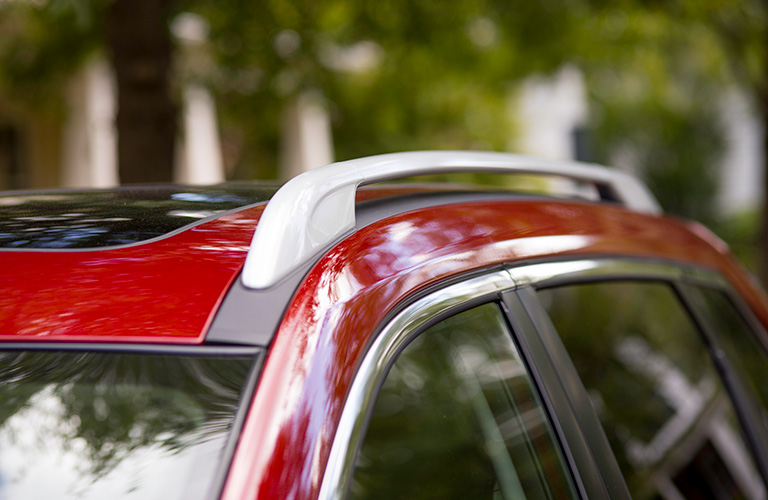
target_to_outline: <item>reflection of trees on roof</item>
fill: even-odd
[[[0,198],[0,247],[50,249],[106,247],[140,242],[165,234],[221,212],[268,200],[275,189],[254,187],[233,189],[151,188],[124,190],[80,192],[59,192],[11,195]]]
[[[240,394],[251,364],[251,358],[193,357],[75,352],[8,352],[0,354],[0,385],[4,386],[0,399],[0,451],[7,457],[24,455],[27,480],[46,471],[36,464],[39,458],[58,454],[60,460],[74,455],[80,477],[67,479],[88,488],[106,477],[134,453],[141,453],[158,458],[155,464],[167,467],[168,457],[201,455],[209,461],[210,478],[214,474],[237,408]],[[0,477],[21,473],[8,466],[0,455]],[[205,444],[215,447],[216,453],[202,453]],[[184,471],[177,471],[178,481],[185,481]]]

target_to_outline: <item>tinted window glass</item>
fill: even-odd
[[[91,499],[153,498],[174,499],[197,499],[209,497],[214,486],[240,396],[253,359],[242,357],[204,357],[62,352],[5,352],[0,355],[0,498]]]
[[[768,428],[768,363],[765,346],[756,338],[755,334],[731,301],[723,292],[715,289],[703,287],[690,287],[699,304],[703,305],[708,319],[711,319],[713,328],[717,333],[720,344],[735,368],[741,372],[742,378],[746,383],[763,410],[763,422]]]
[[[624,475],[631,494],[636,499],[699,499],[764,498],[764,490],[740,434],[731,404],[719,380],[701,336],[672,289],[665,284],[642,282],[621,284],[616,282],[567,286],[543,290],[539,292],[588,392]]]
[[[490,304],[459,314],[429,329],[411,343],[398,358],[387,377],[374,407],[369,427],[358,458],[350,496],[354,499],[476,499],[573,498],[574,494],[546,418],[498,307]]]

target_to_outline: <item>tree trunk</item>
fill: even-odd
[[[106,23],[106,40],[116,75],[118,96],[117,101],[118,168],[121,184],[144,182],[168,182],[172,180],[176,127],[177,108],[171,95],[170,76],[172,50],[169,29],[170,6],[173,0],[113,0],[108,7]]]

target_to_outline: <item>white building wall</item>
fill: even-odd
[[[209,91],[202,86],[191,84],[184,89],[183,96],[183,129],[180,134],[176,150],[175,180],[180,183],[191,184],[212,184],[224,182],[225,178],[215,102]]]
[[[118,184],[117,158],[117,143],[115,125],[116,106],[114,77],[110,66],[104,58],[94,58],[85,65],[70,83],[66,93],[68,101],[68,119],[63,129],[61,183],[65,187],[110,187]]]
[[[288,179],[308,170],[331,163],[334,159],[331,127],[329,115],[322,96],[312,93],[304,93],[297,98],[286,110],[284,115],[281,134],[282,138],[280,165],[280,171],[281,177]]]
[[[516,152],[555,159],[576,159],[575,143],[573,133],[575,129],[588,123],[588,99],[583,75],[576,67],[566,67],[552,77],[528,79],[522,86],[512,108],[518,115],[521,131],[520,137],[511,144],[509,149]],[[763,195],[763,126],[752,111],[750,103],[745,96],[734,92],[725,96],[722,103],[722,117],[726,142],[726,148],[720,171],[720,188],[716,202],[720,213],[730,215],[760,207]],[[613,160],[614,166],[630,171],[635,169],[633,156],[626,151],[617,151]]]
[[[519,153],[548,158],[568,160],[575,159],[576,155],[573,133],[576,128],[588,124],[588,103],[583,74],[576,67],[565,67],[552,77],[528,79],[523,85],[513,107],[517,112],[521,130],[520,137],[515,140],[510,149]]]
[[[734,92],[724,98],[722,104],[722,118],[725,131],[726,149],[720,174],[720,188],[717,202],[720,213],[733,214],[760,207],[762,202],[764,185],[763,178],[763,126],[754,113],[751,105],[746,96]]]

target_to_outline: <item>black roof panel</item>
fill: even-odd
[[[0,193],[0,249],[77,249],[100,248],[132,244],[162,236],[218,214],[245,206],[266,202],[277,191],[277,186],[253,186],[226,185],[205,188],[176,186],[133,187],[104,190],[17,192]]]

